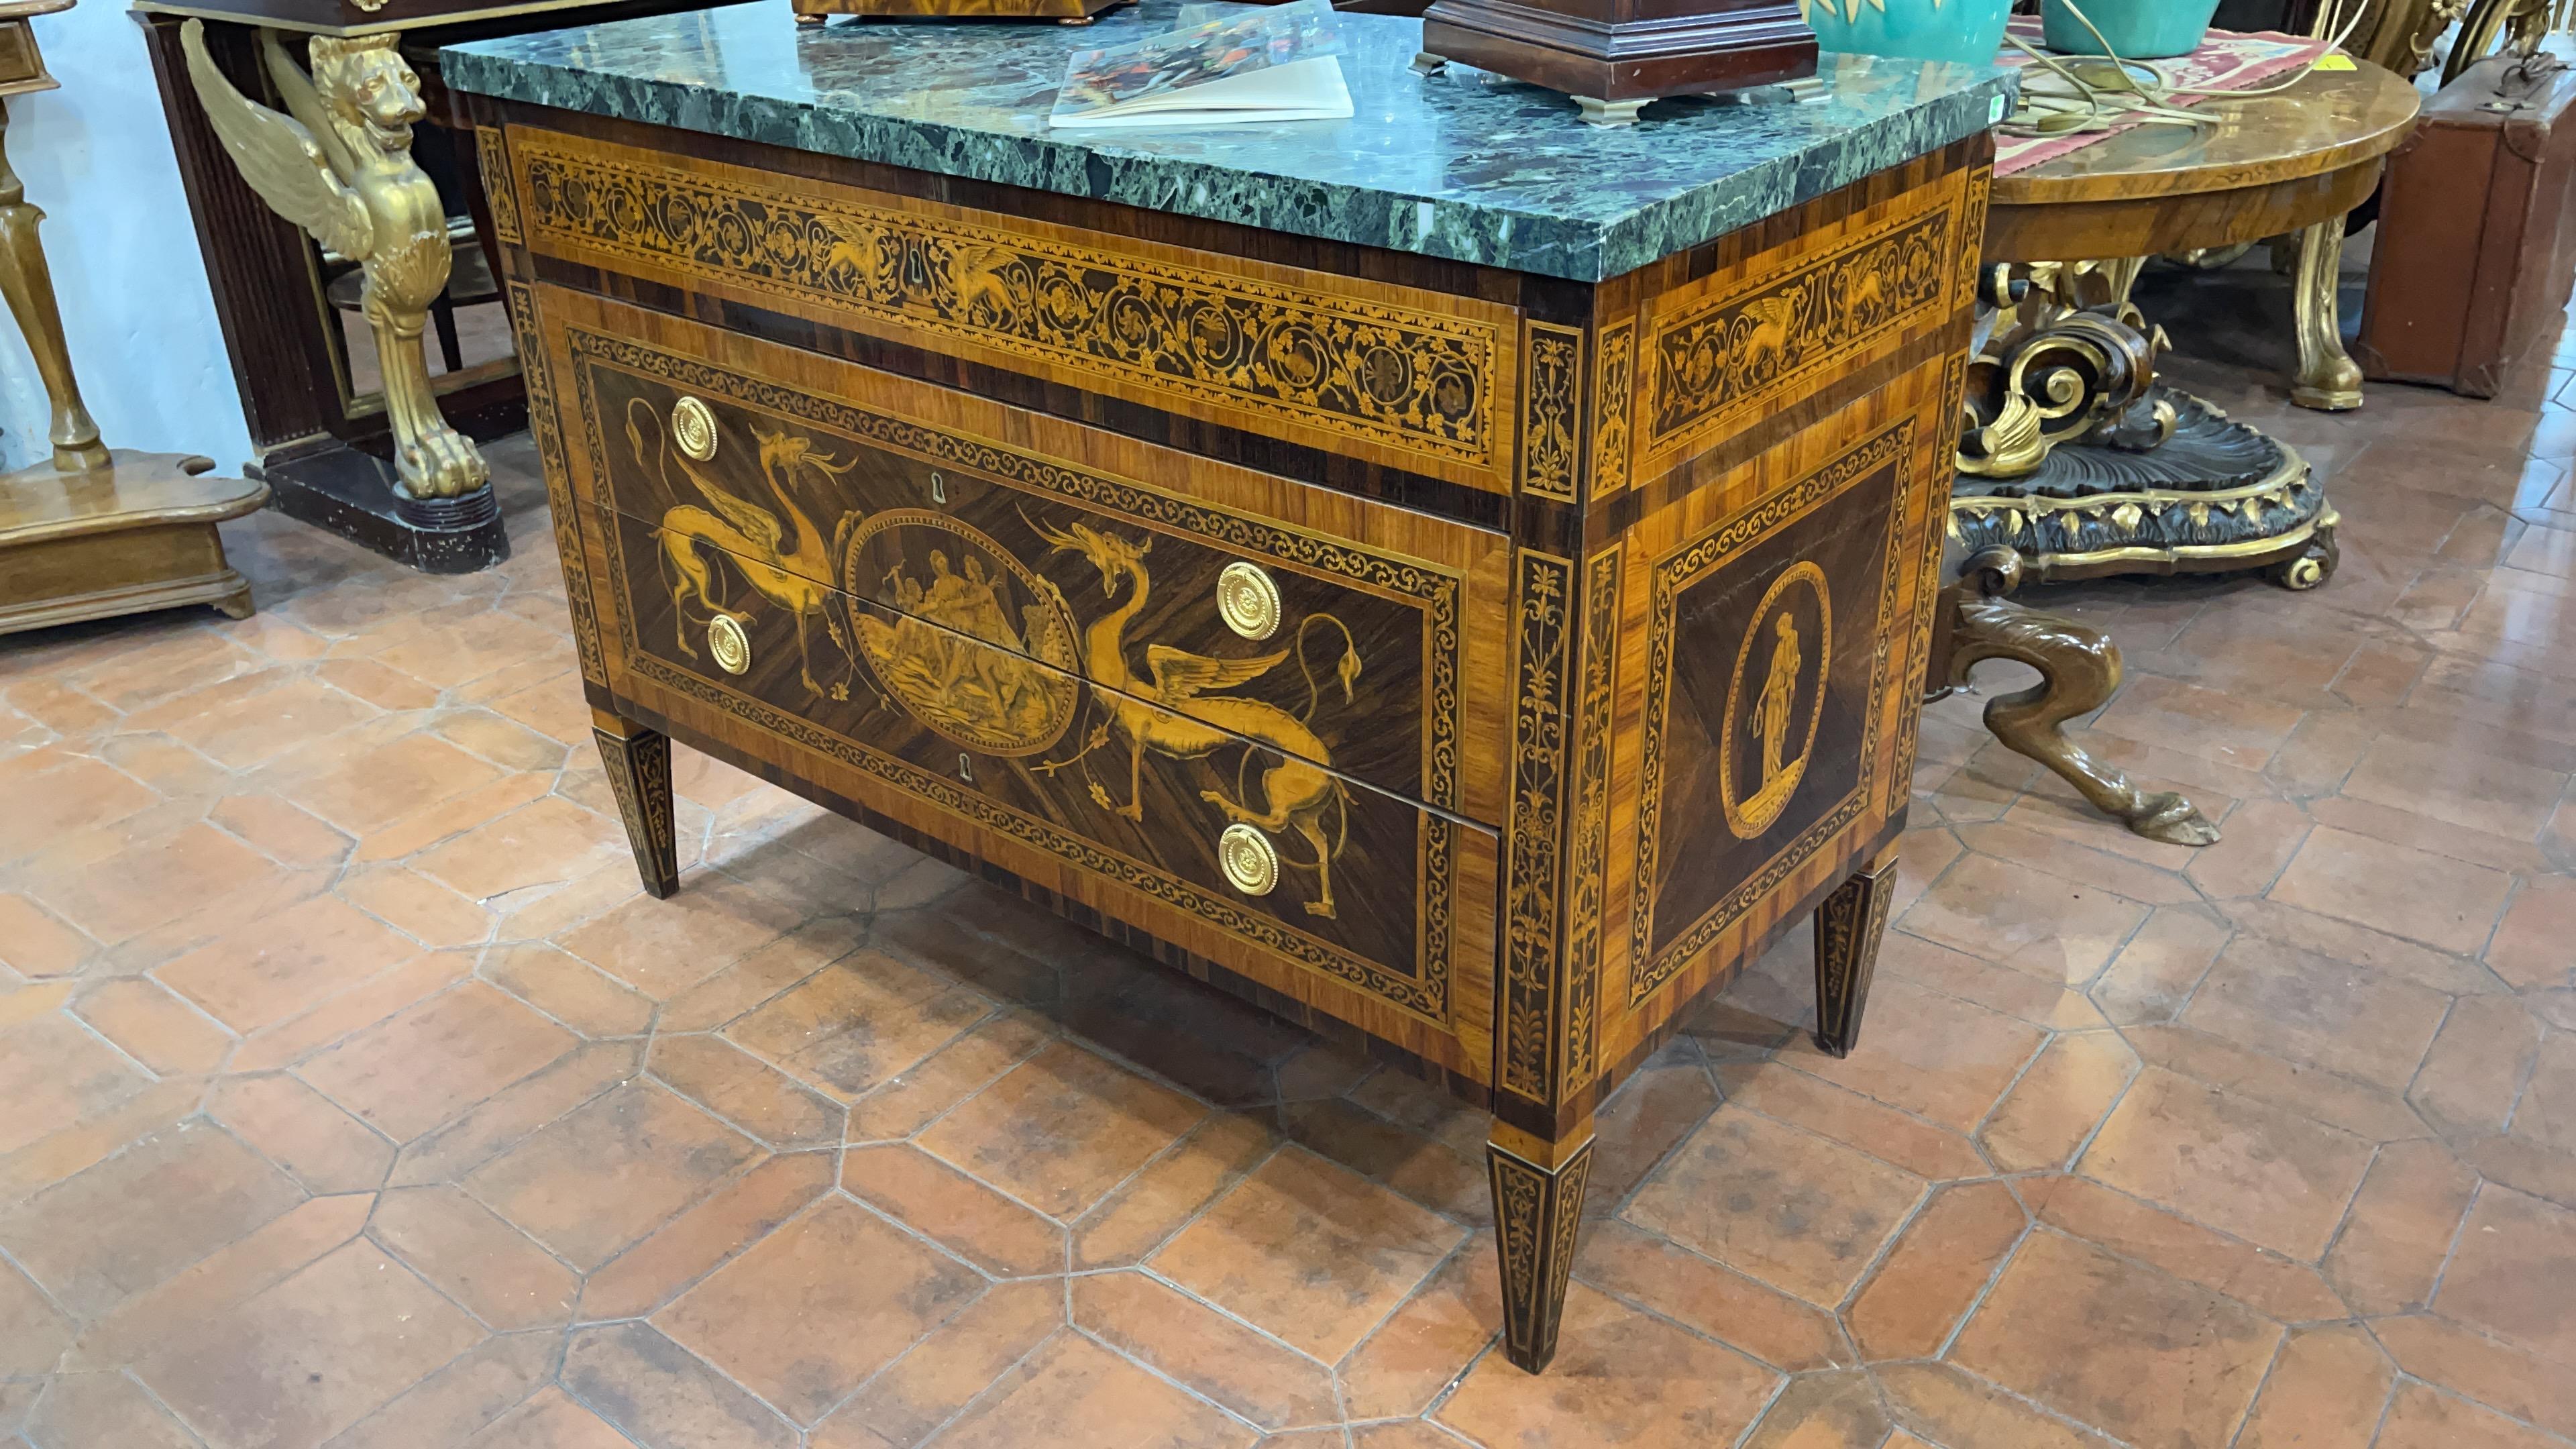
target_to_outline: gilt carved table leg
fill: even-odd
[[[2341,338],[2338,289],[2345,219],[2338,215],[2310,226],[2299,233],[2296,254],[2293,299],[2299,370],[2291,388],[2291,399],[2297,406],[2339,412],[2360,407],[2362,375],[2358,365],[2347,355]]]
[[[646,893],[664,899],[677,891],[679,879],[671,772],[670,743],[666,735],[594,708],[594,736]]]
[[[1896,882],[1898,847],[1891,842],[1862,870],[1854,873],[1823,902],[1814,917],[1814,947],[1817,988],[1817,1044],[1834,1057],[1846,1057],[1856,1043]]]
[[[2142,792],[2120,771],[2094,759],[2062,732],[2063,722],[2101,707],[2117,690],[2123,673],[2120,652],[2106,636],[2067,617],[2018,605],[2002,597],[1963,592],[1952,624],[1949,684],[1965,685],[1975,664],[1999,657],[2027,664],[2043,675],[2039,686],[1989,700],[1984,712],[1985,725],[2009,748],[2045,766],[2072,784],[2094,807],[2126,824],[2136,834],[2168,843],[2198,846],[2217,842],[2221,833],[2186,798],[2172,792]],[[2018,575],[2009,553],[1994,550],[1971,562],[1974,570],[1999,573],[2007,585]]]
[[[1552,1142],[1496,1120],[1489,1137],[1488,1158],[1503,1292],[1506,1354],[1514,1365],[1534,1374],[1544,1370],[1555,1353],[1570,1269],[1575,1254],[1594,1139],[1593,1123],[1587,1119],[1575,1130]]]
[[[2295,451],[2198,398],[2155,381],[2154,360],[2164,341],[2125,297],[2136,266],[2119,262],[2033,265],[2024,278],[1993,267],[1982,288],[1992,324],[1971,370],[1949,529],[1967,550],[2006,546],[2037,581],[2116,574],[2262,570],[2285,587],[2304,590],[2324,583],[2336,565],[2336,515],[2306,463]]]
[[[7,112],[0,104],[0,291],[28,346],[49,399],[54,467],[68,473],[106,466],[110,456],[83,401],[72,370],[49,269],[37,232],[44,213],[26,200],[24,186],[9,163],[5,148]]]

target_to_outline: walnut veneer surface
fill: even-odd
[[[673,889],[668,739],[727,758],[1309,1025],[1346,1033],[1489,1108],[1510,1355],[1534,1370],[1552,1353],[1600,1098],[1698,996],[1815,911],[1822,1039],[1848,1051],[1869,982],[1911,776],[1991,149],[1981,131],[1944,137],[1829,191],[1595,283],[1397,251],[481,95],[477,131],[598,739],[649,889]],[[678,17],[632,25],[680,50],[695,23]],[[1676,145],[1728,116],[1702,108],[1671,122]],[[1578,135],[1547,165],[1590,166]],[[1387,84],[1361,51],[1353,89]]]

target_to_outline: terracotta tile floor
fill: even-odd
[[[829,1449],[1561,1446],[1968,1449],[2534,1449],[2576,1438],[2576,495],[2576,344],[2493,405],[2386,387],[2350,418],[2289,411],[2268,368],[2279,338],[2249,322],[2242,365],[2179,369],[2330,466],[2345,521],[2342,575],[2305,597],[2246,580],[2106,583],[2042,595],[2113,633],[2133,675],[2086,743],[2224,820],[2225,843],[2197,853],[2127,836],[1982,733],[1970,697],[1929,711],[1903,901],[1860,1052],[1836,1062],[1809,1047],[1803,933],[1710,1006],[1606,1111],[1591,1223],[1554,1371],[1532,1380],[1502,1360],[1477,1116],[733,772],[682,752],[683,894],[642,899],[591,748],[525,444],[497,447],[520,552],[498,573],[423,579],[272,516],[234,532],[265,611],[238,625],[198,612],[0,644],[0,1442],[56,1449],[810,1445]],[[2173,331],[2219,352],[2233,286],[2256,323],[2275,315],[2277,282],[2213,280]]]

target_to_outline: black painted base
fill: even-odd
[[[2042,582],[2128,573],[2164,574],[2266,569],[2285,587],[2302,590],[2323,584],[2335,567],[2334,529],[2338,519],[2319,482],[2294,450],[2188,393],[2156,383],[2116,427],[2087,442],[2061,444],[2030,474],[2005,479],[1961,473],[1954,482],[1950,528],[1966,551],[2001,545],[2020,554],[2026,577]],[[2159,413],[2171,417],[2170,432],[2159,426]]]
[[[432,574],[465,574],[491,567],[509,558],[509,545],[494,493],[489,486],[455,500],[411,500],[398,493],[393,464],[333,439],[303,452],[270,454],[264,465],[251,470],[272,487],[271,507],[295,519],[328,530],[409,567]]]

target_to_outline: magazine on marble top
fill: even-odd
[[[1074,53],[1049,119],[1059,128],[1233,125],[1350,117],[1354,109],[1340,69],[1341,36],[1329,0],[1298,0],[1292,4],[1226,13],[1126,46]],[[1202,16],[1219,7],[1191,6]]]

